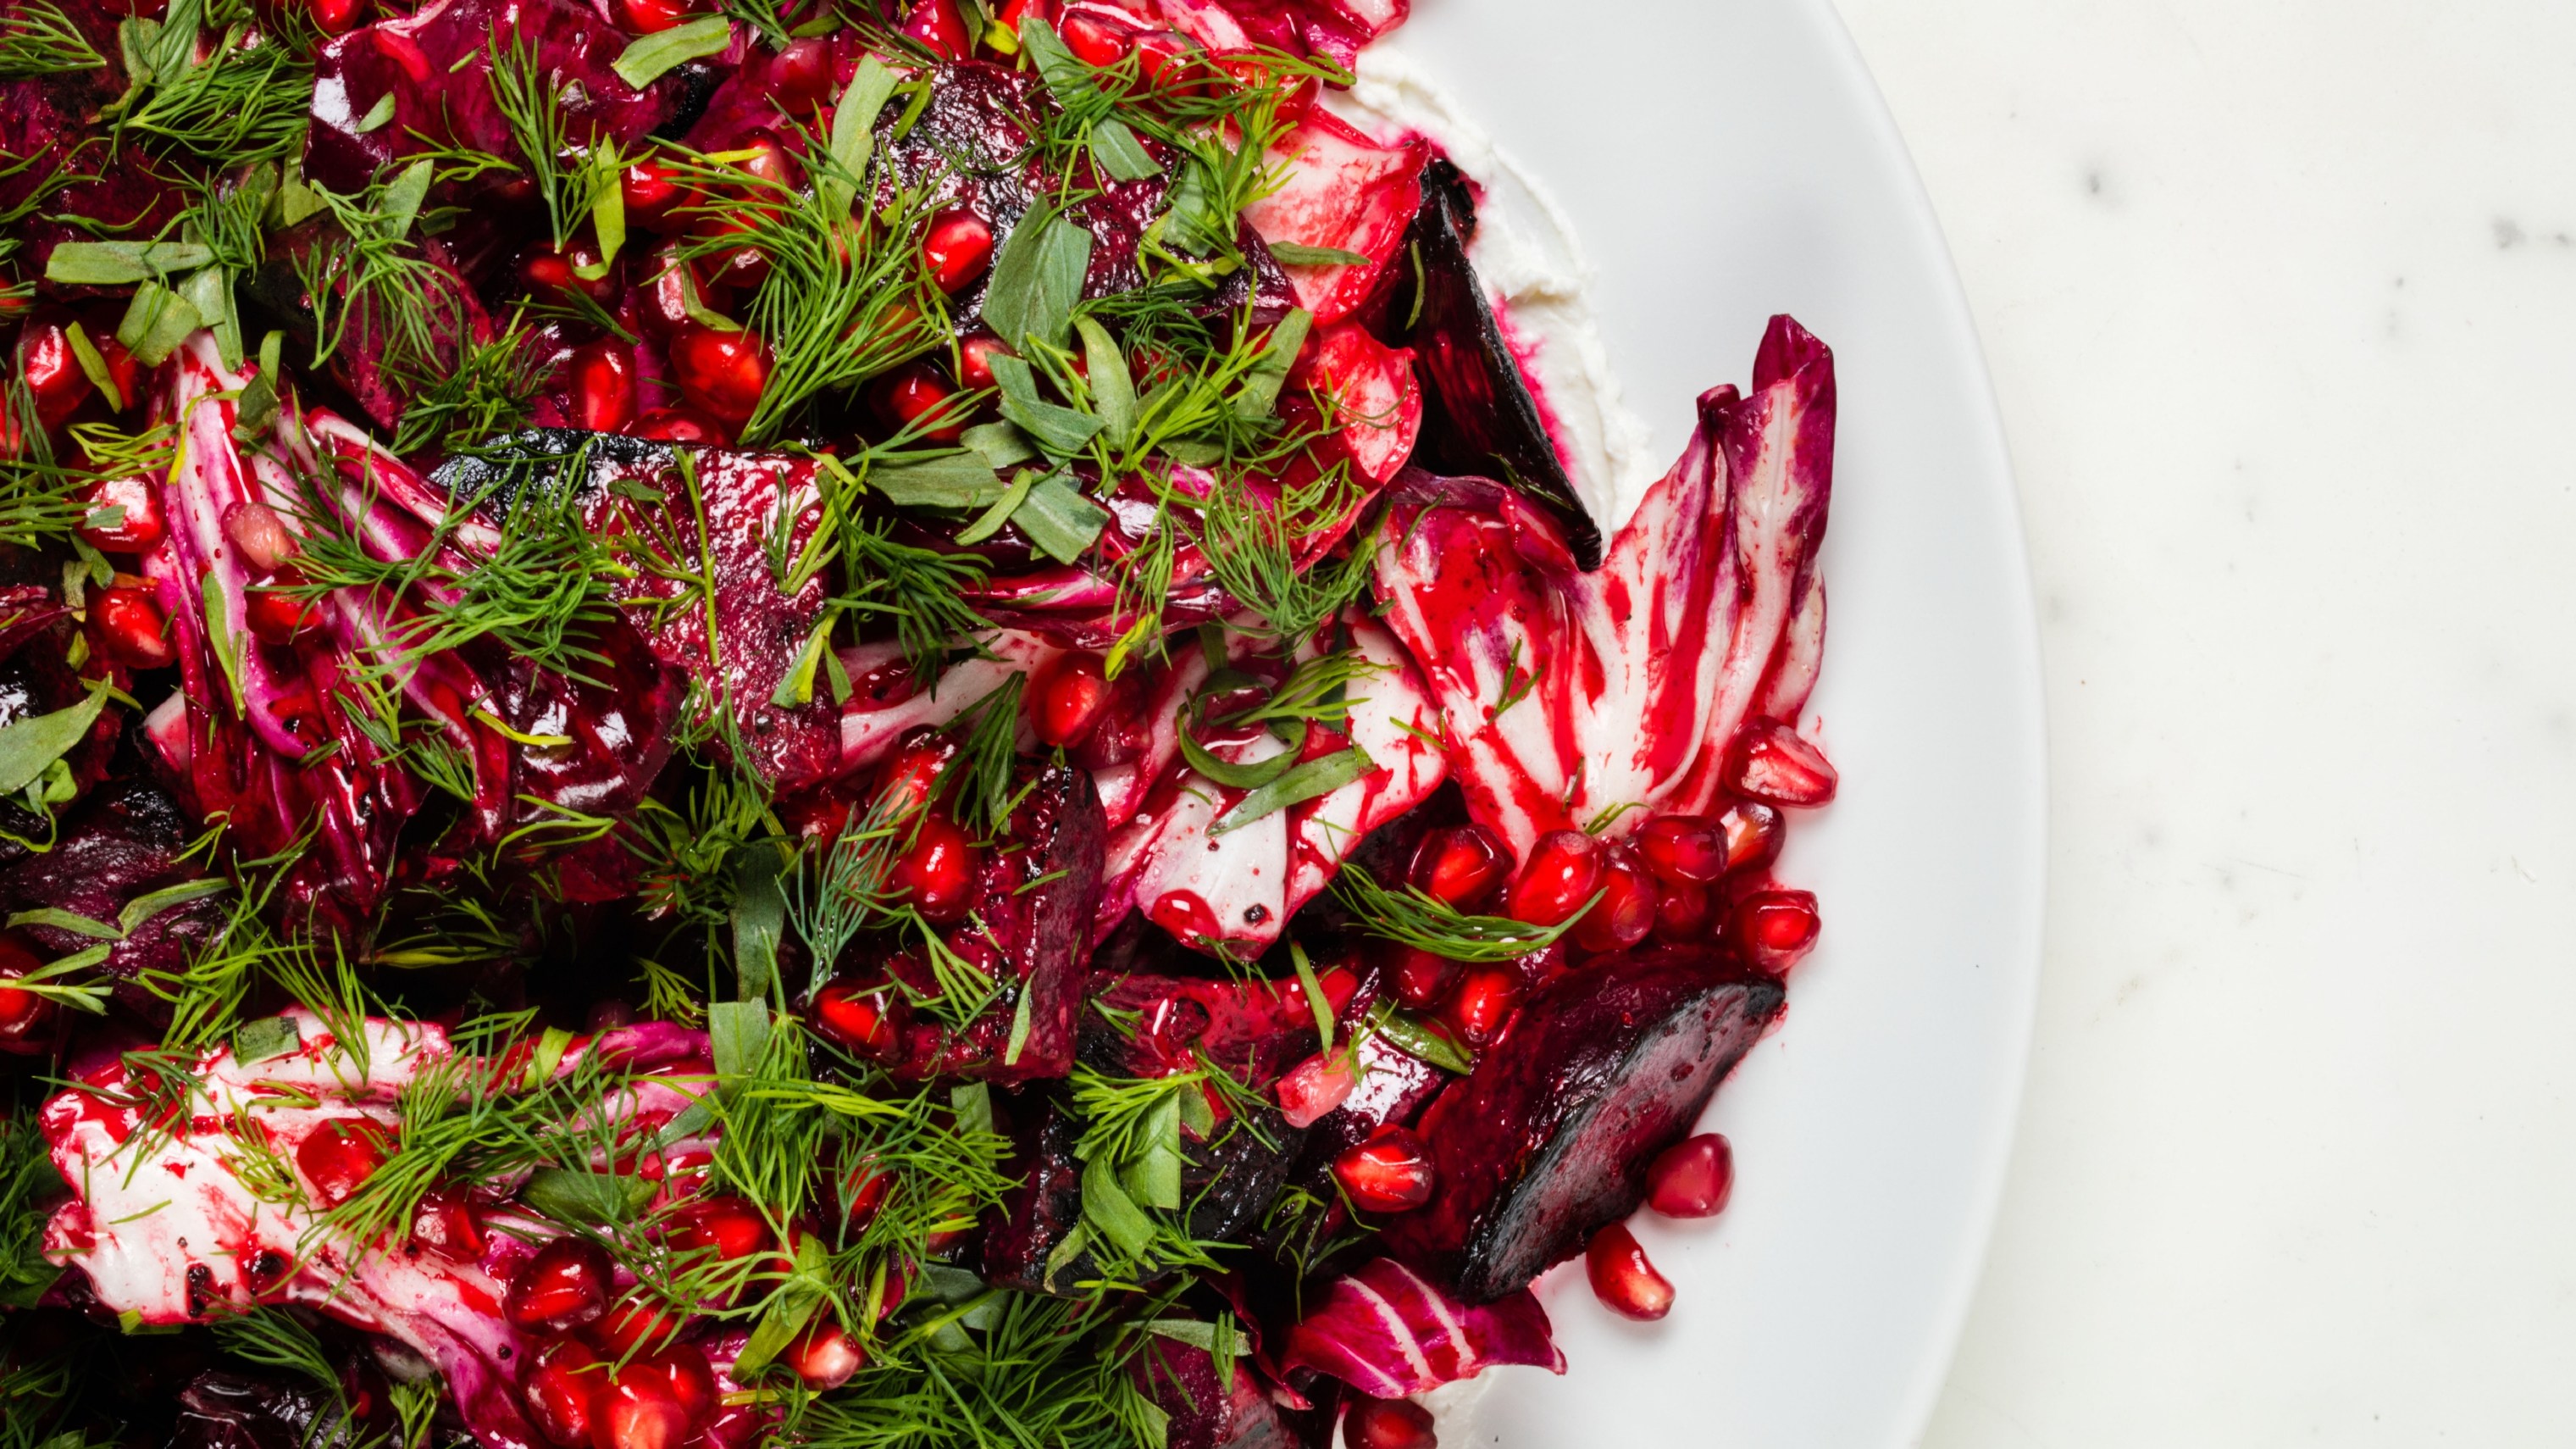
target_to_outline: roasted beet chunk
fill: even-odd
[[[1229,1361],[1230,1379],[1221,1385],[1218,1364],[1207,1350],[1159,1334],[1149,1337],[1128,1370],[1140,1389],[1169,1415],[1167,1449],[1292,1449],[1321,1440],[1330,1415],[1320,1410],[1294,1415],[1275,1406],[1240,1358]],[[1291,1421],[1311,1419],[1320,1421],[1304,1426]]]
[[[180,859],[192,826],[166,793],[143,781],[120,781],[102,787],[70,814],[52,851],[23,859],[0,874],[0,906],[11,912],[51,909],[114,924],[137,901],[198,879],[198,870]],[[221,929],[228,905],[223,896],[161,896],[145,905],[123,938],[114,941],[100,969],[119,982],[118,993],[131,1007],[165,1017],[169,1006],[140,981],[148,973],[182,975],[189,958]],[[50,954],[67,955],[96,944],[96,936],[39,922],[22,929]]]
[[[330,1397],[310,1382],[254,1379],[222,1370],[199,1374],[179,1395],[179,1416],[169,1443],[171,1449],[343,1449],[370,1438],[368,1416],[347,1414]],[[380,1412],[371,1417],[390,1419]]]
[[[1073,1284],[1097,1271],[1088,1254],[1077,1251],[1055,1262],[1056,1254],[1081,1220],[1081,1163],[1074,1154],[1081,1123],[1054,1101],[1041,1098],[1021,1104],[1013,1161],[1018,1181],[992,1216],[983,1243],[983,1268],[986,1278],[997,1285],[1030,1292],[1068,1291]]]
[[[1085,1124],[1059,1100],[1049,1096],[1029,1102],[1016,1136],[1013,1169],[1019,1180],[989,1222],[984,1245],[984,1273],[991,1282],[1025,1291],[1070,1294],[1103,1273],[1099,1260],[1086,1246],[1063,1250],[1083,1216],[1082,1179],[1087,1165],[1075,1153]],[[1262,1108],[1256,1116],[1221,1120],[1208,1140],[1184,1135],[1181,1192],[1187,1234],[1198,1241],[1238,1241],[1256,1229],[1297,1157],[1305,1134],[1287,1126],[1274,1109]],[[1142,1275],[1150,1279],[1168,1276],[1166,1270]]]
[[[1628,1216],[1643,1199],[1645,1168],[1656,1154],[1686,1133],[1722,1079],[1778,1014],[1784,997],[1779,983],[1705,950],[1663,948],[1598,961],[1539,990],[1499,1048],[1488,1052],[1472,1076],[1448,1088],[1425,1115],[1420,1129],[1432,1148],[1440,1185],[1429,1205],[1393,1220],[1385,1238],[1389,1251],[1475,1302],[1488,1302],[1525,1285],[1541,1271],[1581,1250],[1593,1229]]]
[[[981,1017],[960,1030],[918,1014],[905,1032],[896,1072],[909,1078],[963,1075],[1010,1083],[1062,1076],[1071,1069],[1087,977],[1087,932],[1096,907],[1106,825],[1090,773],[1053,764],[1038,771],[998,842],[979,864],[962,928],[950,945],[967,962],[1014,984]],[[1025,1041],[1010,1048],[1024,993],[1027,998]],[[926,975],[913,985],[936,985]]]

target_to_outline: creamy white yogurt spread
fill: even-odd
[[[1431,138],[1481,189],[1470,259],[1539,398],[1541,412],[1585,506],[1607,534],[1615,532],[1664,468],[1652,458],[1645,423],[1628,408],[1608,362],[1588,295],[1594,273],[1568,220],[1551,195],[1414,60],[1390,45],[1362,52],[1348,93],[1327,93],[1326,105],[1344,120],[1385,140],[1410,132]]]

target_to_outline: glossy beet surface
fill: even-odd
[[[1704,949],[1652,948],[1603,960],[1541,988],[1526,1004],[1505,1049],[1487,1053],[1472,1076],[1449,1087],[1418,1125],[1439,1175],[1438,1191],[1424,1209],[1392,1221],[1384,1238],[1390,1251],[1429,1274],[1456,1284],[1470,1301],[1486,1301],[1524,1285],[1540,1271],[1580,1250],[1593,1229],[1625,1217],[1644,1199],[1648,1161],[1686,1131],[1719,1083],[1780,1011],[1783,996],[1776,982]]]

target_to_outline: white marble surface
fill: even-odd
[[[1918,159],[1990,350],[2027,518],[2047,658],[2054,801],[2048,963],[2019,1151],[1984,1281],[1929,1446],[2567,1445],[2576,1433],[2576,906],[2576,80],[2576,7],[2561,0],[1838,0]]]

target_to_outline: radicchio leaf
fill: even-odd
[[[1329,1285],[1320,1302],[1291,1328],[1281,1369],[1310,1368],[1337,1378],[1365,1393],[1380,1398],[1411,1396],[1450,1382],[1471,1378],[1491,1365],[1532,1365],[1563,1374],[1566,1360],[1553,1343],[1548,1317],[1535,1298],[1524,1289],[1477,1308],[1459,1303],[1401,1264],[1381,1257]]]
[[[1581,572],[1561,526],[1518,492],[1480,479],[1437,479],[1414,469],[1398,480],[1376,564],[1389,624],[1417,661],[1452,743],[1449,757],[1475,819],[1500,831],[1521,854],[1547,830],[1583,828],[1622,806],[1627,828],[1655,813],[1702,813],[1718,798],[1726,749],[1760,704],[1804,700],[1822,643],[1823,600],[1812,579],[1830,488],[1835,399],[1831,352],[1790,318],[1775,318],[1757,359],[1751,396],[1721,387],[1701,398],[1701,424],[1682,460],[1647,493],[1595,572]]]

